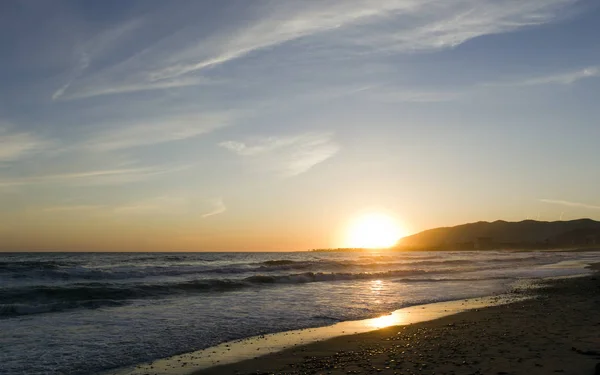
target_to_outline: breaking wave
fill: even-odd
[[[57,254],[50,255],[8,255],[0,260],[0,317],[5,317],[52,312],[81,308],[93,309],[117,306],[141,299],[164,298],[178,295],[228,292],[245,288],[266,288],[284,284],[304,284],[308,283],[384,279],[401,282],[429,282],[450,281],[460,273],[475,271],[505,269],[518,261],[521,267],[535,261],[540,264],[540,257],[533,255],[512,255],[492,254],[475,258],[465,253],[455,254],[407,254],[365,255],[352,258],[320,256],[309,254],[293,254],[277,257],[266,254],[259,256],[244,254],[234,256],[222,253],[201,254],[86,254]],[[554,262],[561,259],[553,255],[545,262]],[[475,278],[493,278],[494,274],[480,275]]]
[[[129,301],[139,299],[158,298],[191,293],[215,293],[226,292],[244,288],[263,287],[275,284],[299,284],[319,282],[328,282],[348,280],[367,280],[396,278],[404,282],[416,282],[441,281],[422,277],[413,279],[415,277],[436,273],[419,269],[420,270],[398,270],[382,272],[364,273],[337,273],[309,272],[280,275],[269,275],[261,274],[238,279],[203,279],[186,281],[159,283],[81,283],[62,285],[42,285],[0,289],[0,317],[53,312],[77,308],[87,308],[91,309],[105,307],[117,306]]]

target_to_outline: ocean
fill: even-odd
[[[463,252],[408,252],[373,251],[365,252],[227,253],[0,253],[0,374],[93,374],[209,347],[228,341],[269,333],[329,325],[342,321],[371,318],[408,306],[504,293],[521,280],[586,274],[585,264],[600,261],[600,252],[511,252],[507,251]]]

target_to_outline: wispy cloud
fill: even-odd
[[[565,85],[574,83],[580,80],[591,78],[596,78],[600,77],[600,67],[589,67],[577,71],[569,72],[561,74],[553,75],[526,80],[521,83],[524,85],[531,85],[554,84],[561,84]]]
[[[227,209],[221,197],[213,202],[213,208],[208,212],[202,215],[203,218],[206,218],[224,213]]]
[[[151,198],[140,201],[118,206],[112,209],[115,213],[124,214],[140,215],[141,214],[155,214],[159,213],[163,214],[168,213],[180,213],[186,209],[188,198],[175,194],[170,194]]]
[[[92,136],[90,140],[84,142],[78,146],[93,151],[107,151],[124,149],[134,147],[145,146],[186,139],[198,136],[228,125],[231,117],[230,115],[221,114],[196,116],[190,115],[151,121],[146,123],[128,124],[121,124],[117,127],[102,132]]]
[[[69,88],[74,80],[78,79],[86,70],[97,56],[102,53],[107,51],[121,40],[123,36],[140,27],[143,23],[141,19],[134,19],[125,22],[117,27],[112,27],[97,35],[93,38],[82,44],[77,46],[74,51],[77,58],[76,64],[69,75],[67,82],[60,87],[53,93],[52,98],[54,100],[62,99],[65,93]]]
[[[589,67],[577,70],[530,78],[519,80],[512,80],[504,82],[498,82],[486,84],[485,86],[497,87],[498,86],[526,86],[549,85],[569,85],[582,80],[600,77],[600,66],[591,66]]]
[[[241,156],[251,156],[258,155],[274,151],[280,149],[292,146],[298,143],[302,137],[293,136],[291,137],[272,137],[256,138],[247,142],[231,141],[227,141],[220,143],[220,146],[225,148]]]
[[[561,205],[570,207],[581,208],[589,209],[600,210],[600,206],[596,205],[592,205],[578,202],[574,202],[562,200],[546,199],[540,199],[541,202],[552,204]]]
[[[47,147],[51,142],[28,132],[10,132],[7,127],[3,127],[0,123],[0,162],[14,161],[37,152]]]
[[[113,206],[105,206],[104,209],[118,215],[139,215],[143,216],[148,215],[184,215],[192,217],[199,217],[206,218],[220,214],[226,211],[226,206],[221,198],[214,200],[199,199],[188,193],[177,192],[171,193],[136,201],[130,203]]]
[[[101,209],[105,207],[101,205],[63,205],[61,206],[54,206],[43,208],[42,211],[47,212],[74,212],[89,211],[93,211]]]
[[[44,184],[64,184],[103,185],[107,185],[128,183],[142,180],[153,176],[177,171],[186,168],[186,166],[178,166],[174,167],[152,167],[130,168],[99,170],[94,170],[78,172],[25,177],[7,178],[0,178],[0,187],[17,186]]]
[[[369,92],[369,98],[374,100],[391,103],[431,103],[452,101],[460,98],[463,93],[458,91],[430,91],[419,89],[401,88],[397,89],[387,88],[382,88],[382,89]]]
[[[66,95],[63,97],[64,91],[69,87],[67,85],[60,89],[60,97],[67,100],[74,99],[83,99],[88,97],[135,92],[162,89],[177,88],[201,85],[202,84],[213,84],[217,82],[204,77],[183,77],[165,80],[162,80],[158,82],[150,83],[143,82],[126,84],[118,86],[114,86],[100,87],[96,90],[92,92],[86,92],[73,95]]]
[[[455,47],[468,41],[482,36],[505,33],[550,22],[560,17],[561,11],[567,6],[575,4],[578,0],[527,0],[523,1],[467,0],[447,1],[441,0],[431,1],[412,1],[414,12],[395,12],[396,16],[401,18],[403,22],[399,25],[394,24],[394,19],[387,22],[382,22],[379,28],[379,32],[366,33],[362,38],[358,32],[354,36],[360,37],[356,40],[366,45],[375,45],[388,50],[407,52],[429,51]],[[393,3],[407,3],[401,1]]]
[[[333,133],[307,133],[302,135],[276,137],[254,138],[244,142],[236,141],[227,141],[220,143],[220,146],[241,156],[254,159],[263,164],[268,165],[273,169],[285,176],[295,176],[304,173],[316,165],[323,162],[336,154],[340,148],[338,144],[333,141]]]
[[[372,53],[378,51],[403,53],[451,48],[481,36],[509,32],[526,27],[548,23],[559,17],[565,7],[575,4],[578,0],[455,0],[384,0],[375,2],[367,0],[331,0],[315,2],[254,2],[255,14],[261,15],[239,14],[245,19],[243,23],[228,22],[211,34],[202,33],[197,25],[185,24],[176,32],[156,42],[153,46],[97,72],[74,79],[69,86],[54,93],[57,97],[76,98],[114,93],[203,84],[203,76],[210,68],[237,60],[258,52],[269,51],[288,42],[320,36],[319,42],[328,44],[331,49],[341,46],[359,47]],[[224,26],[238,24],[243,26]]]

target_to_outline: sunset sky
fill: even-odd
[[[585,217],[600,220],[600,1],[553,0],[345,0],[285,1],[281,0],[165,1],[140,0],[64,1],[0,1],[0,250],[80,250],[185,251],[294,250],[343,246],[351,221],[366,213],[382,213],[395,219],[404,234],[480,220],[567,220]]]

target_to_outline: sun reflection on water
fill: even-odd
[[[372,281],[371,282],[370,289],[372,294],[376,296],[380,296],[383,289],[384,289],[384,285],[382,281],[383,280],[374,280]],[[372,303],[379,304],[381,303],[381,300],[377,299],[372,301]]]
[[[379,294],[380,292],[384,287],[382,280],[373,280],[370,287],[371,291],[375,294]]]

